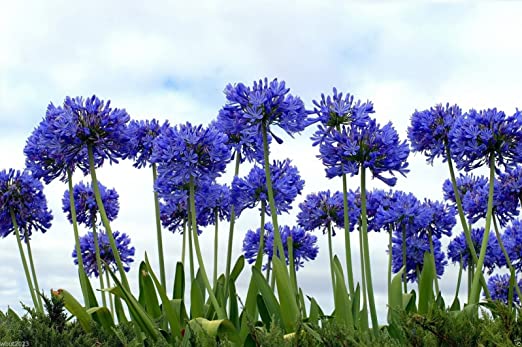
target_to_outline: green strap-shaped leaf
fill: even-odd
[[[352,312],[352,305],[346,286],[344,282],[344,277],[342,272],[342,268],[339,261],[335,255],[334,260],[335,288],[334,295],[335,312],[335,316],[338,322],[344,325],[350,329],[352,329],[354,325],[353,317]]]
[[[237,332],[233,324],[228,320],[209,320],[200,317],[192,320],[188,323],[195,331],[197,328],[197,326],[201,327],[209,336],[214,337],[219,337],[221,338],[226,337],[229,341],[234,342],[239,342]]]
[[[173,289],[173,299],[183,299],[184,297],[185,285],[185,277],[183,263],[181,262],[177,262]]]
[[[236,282],[231,279],[229,281],[229,288],[228,286],[229,292],[228,298],[229,302],[229,318],[231,322],[235,325],[236,329],[239,329],[240,327],[239,315],[238,302],[236,290],[235,283]]]
[[[114,296],[114,303],[116,315],[117,319],[119,323],[124,323],[128,322],[128,320],[125,314],[121,300],[121,298],[116,296]]]
[[[199,282],[195,278],[191,286],[191,307],[190,305],[191,317],[192,319],[200,317],[204,317],[205,313],[204,306],[204,300],[202,292],[199,286]]]
[[[114,322],[111,314],[109,310],[105,307],[93,307],[95,308],[90,308],[86,310],[87,313],[93,316],[97,316],[98,321],[106,331],[110,332],[114,326]]]
[[[418,314],[424,314],[428,313],[429,308],[434,299],[433,287],[434,275],[435,277],[434,261],[430,253],[426,252],[424,255],[424,259],[423,268],[420,276],[419,285],[419,295]]]
[[[390,287],[388,291],[388,323],[392,323],[392,314],[395,310],[403,308],[403,296],[402,279],[405,269],[404,265],[392,279]]]
[[[324,316],[324,314],[321,308],[315,299],[316,298],[308,297],[311,303],[310,304],[310,311],[309,320],[311,323],[318,324],[319,320]]]
[[[296,332],[296,324],[300,317],[296,294],[290,284],[290,278],[285,266],[279,258],[275,257],[272,259],[273,265],[273,274],[275,277],[278,291],[281,310],[281,317],[285,326],[286,333]]]
[[[90,316],[82,305],[67,291],[63,289],[59,289],[59,290],[55,292],[53,290],[52,294],[62,300],[66,309],[76,318],[82,327],[86,332],[91,332],[91,324],[92,320]]]
[[[82,291],[86,294],[88,299],[85,305],[86,308],[97,307],[99,306],[91,284],[89,279],[86,274],[84,269],[83,268],[79,268],[79,272],[78,270],[80,280],[80,284],[82,287]]]
[[[284,328],[282,316],[281,312],[281,308],[273,291],[263,275],[259,269],[252,267],[252,277],[259,292],[264,302],[269,314],[276,322],[281,328]]]
[[[142,298],[144,303],[140,302],[145,308],[146,312],[155,320],[159,318],[162,313],[159,304],[155,288],[150,276],[148,270],[146,263],[142,261],[139,268],[139,281],[140,293],[139,297]]]
[[[245,262],[244,257],[242,254],[237,260],[230,274],[230,279],[231,279],[235,282],[241,273],[244,268]]]

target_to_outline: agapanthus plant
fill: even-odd
[[[85,271],[88,276],[100,276],[97,265],[96,260],[95,244],[93,234],[94,233],[90,232],[80,238],[80,243],[82,255],[84,262]],[[130,271],[130,264],[134,261],[133,257],[135,254],[135,248],[130,246],[130,239],[127,234],[114,231],[113,233],[115,241],[116,241],[117,249],[126,272]],[[100,251],[100,255],[102,260],[112,271],[116,271],[117,266],[113,251],[112,251],[107,233],[102,230],[99,230],[98,235],[98,243]],[[77,254],[76,250],[73,250],[72,254],[75,264],[78,264]]]
[[[291,165],[291,161],[289,159],[282,161],[274,161],[270,168],[275,205],[277,213],[287,212],[292,208],[291,205],[297,196],[303,190],[304,184],[296,167]],[[267,188],[265,170],[258,166],[254,166],[246,178],[234,177],[232,184],[231,200],[235,207],[236,214],[239,216],[244,209],[256,207],[262,201],[268,202],[269,198]],[[266,214],[271,214],[271,210],[266,203]]]
[[[137,168],[141,168],[151,164],[150,160],[153,150],[153,144],[155,139],[169,128],[170,124],[166,120],[162,125],[157,119],[150,120],[131,120],[128,125],[128,134],[129,140],[127,143],[125,157],[135,160],[133,166]]]
[[[51,227],[52,215],[47,206],[47,201],[43,192],[43,186],[41,182],[28,172],[10,169],[0,171],[0,236],[5,237],[13,232],[16,238],[24,270],[32,299],[37,310],[43,312],[42,303],[40,297],[36,295],[35,291],[39,293],[39,288],[30,245],[30,239],[33,232],[38,231],[44,233]],[[32,275],[31,277],[24,252],[22,246],[21,240],[24,240],[26,244]]]
[[[510,304],[509,300],[510,278],[510,274],[495,274],[489,278],[487,283],[491,296],[491,300],[497,300],[505,304]],[[512,301],[518,304],[520,303],[520,299],[517,294],[517,292],[513,290],[512,295]],[[522,287],[522,281],[519,281],[518,285]]]
[[[96,201],[92,184],[87,184],[80,182],[74,186],[73,191],[74,200],[77,222],[91,228],[94,223],[98,221],[97,214],[100,212]],[[98,183],[101,198],[107,214],[107,218],[111,221],[117,218],[119,210],[119,196],[116,190],[107,188],[99,182]],[[67,215],[68,220],[72,223],[72,219],[70,205],[70,195],[68,189],[64,193],[62,200],[62,209]]]

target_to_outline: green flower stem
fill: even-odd
[[[260,238],[258,252],[256,257],[255,266],[257,269],[261,271],[264,254],[264,241],[265,243],[264,237],[265,231],[264,227],[265,223],[265,215],[266,203],[265,201],[261,201],[260,226]],[[269,272],[270,264],[268,264],[267,269],[267,282],[269,279]]]
[[[352,265],[351,247],[350,232],[349,212],[348,199],[347,178],[344,172],[344,165],[345,164],[341,163],[342,178],[343,192],[343,216],[344,220],[345,242],[345,252],[347,272],[348,283],[348,287],[350,292],[350,297],[354,298],[354,281]],[[337,126],[337,131],[341,132],[340,125]]]
[[[365,275],[367,287],[369,305],[371,318],[372,322],[372,326],[375,333],[379,332],[379,327],[375,305],[374,295],[373,288],[372,277],[368,239],[367,221],[366,198],[366,171],[363,165],[361,165],[361,210],[362,228],[361,232],[363,236],[363,242]]]
[[[194,245],[194,247],[199,265],[203,281],[215,310],[219,319],[226,319],[226,312],[220,306],[215,296],[211,286],[206,272],[203,258],[201,252],[197,230],[196,212],[195,203],[195,188],[194,177],[191,175],[189,185],[189,200],[191,212],[192,226],[192,230]]]
[[[189,256],[189,264],[191,280],[191,284],[194,281],[195,277],[194,261],[193,250],[192,229],[193,228],[191,224],[189,222],[188,227],[188,236]],[[188,216],[191,221],[191,214],[189,211]]]
[[[266,279],[267,283],[269,282],[270,278],[271,270],[271,266],[269,266],[271,265],[267,266],[266,273]]]
[[[78,227],[76,211],[75,206],[73,184],[72,177],[72,173],[70,169],[67,169],[69,196],[70,203],[71,217],[73,228],[75,240],[75,247],[77,255],[78,265],[79,272],[85,272],[82,253],[81,252],[80,244]],[[90,307],[89,298],[86,285],[83,284],[80,276],[80,283],[85,305],[86,307]]]
[[[24,254],[21,240],[18,226],[14,212],[11,207],[10,212],[12,221],[19,250],[20,255],[26,278],[34,306],[38,312],[44,313],[43,312],[36,297],[36,293],[34,289],[26,259]]]
[[[229,230],[227,250],[227,254],[225,276],[226,279],[225,284],[225,288],[226,288],[225,292],[228,293],[229,279],[230,275],[232,258],[233,240],[234,231],[236,215],[235,212],[234,204],[231,204],[230,209],[230,217]],[[239,173],[239,168],[241,161],[241,155],[240,150],[236,151],[236,156],[234,176],[237,177]]]
[[[215,225],[214,246],[214,263],[213,282],[213,286],[216,287],[217,283],[218,263],[218,247],[219,243],[218,236],[218,212],[217,210],[214,212],[215,216]]]
[[[458,296],[460,289],[462,276],[463,268],[463,263],[462,256],[460,262],[460,263],[458,276],[456,288],[454,302],[458,297]]]
[[[289,262],[289,266],[290,278],[291,284],[293,288],[294,294],[297,294],[298,292],[297,280],[296,273],[294,256],[293,251],[293,238],[290,236],[288,236],[287,239],[288,254]]]
[[[471,255],[472,259],[468,261],[474,264],[478,263],[478,258],[473,242],[471,238],[471,228],[468,226],[463,209],[459,191],[456,182],[456,178],[451,157],[451,154],[448,142],[445,140],[446,157],[448,164],[453,189],[457,206],[459,216],[464,233],[467,245]],[[480,274],[480,281],[482,288],[485,292],[486,298],[490,299],[491,296],[482,272]]]
[[[511,275],[515,274],[515,270],[512,265],[509,255],[504,246],[504,244],[500,235],[498,226],[497,221],[495,215],[493,215],[493,222],[495,234],[498,242],[505,258],[507,266],[510,271]],[[516,291],[519,298],[522,298],[521,292],[518,284],[516,280],[514,286]]]
[[[274,251],[273,256],[277,256],[285,265],[286,263],[284,258],[285,256],[278,224],[277,213],[275,203],[273,190],[270,170],[269,153],[267,134],[267,127],[265,123],[266,122],[262,122],[262,133],[263,143],[264,161],[264,165],[266,180],[267,190],[272,221],[274,233]],[[274,252],[277,248],[278,252]]]
[[[331,276],[332,288],[333,294],[335,291],[335,278],[333,264],[333,256],[332,237],[332,231],[331,222],[329,222],[327,231],[328,235],[328,241],[329,259]]]
[[[489,185],[489,192],[487,209],[486,218],[486,223],[479,258],[476,266],[475,273],[473,279],[470,298],[471,304],[475,304],[479,302],[480,290],[480,285],[479,280],[481,277],[487,248],[488,244],[491,224],[493,204],[494,185],[495,173],[495,169],[494,156],[490,154],[489,163],[490,170]]]
[[[92,218],[92,224],[93,238],[95,249],[95,255],[98,272],[99,276],[101,293],[102,297],[102,302],[104,307],[108,307],[107,306],[106,298],[105,291],[102,290],[105,288],[103,278],[103,274],[102,276],[103,271],[101,259],[100,250],[95,220],[96,219]]]
[[[163,247],[162,232],[160,216],[160,212],[159,199],[158,194],[154,188],[154,194],[153,192],[154,198],[155,211],[156,227],[157,237],[158,251],[158,256],[160,271],[160,280],[163,287],[166,288],[166,278],[164,256]],[[157,168],[156,163],[152,164],[153,180],[153,188],[155,184],[157,179]]]
[[[405,270],[402,277],[404,293],[406,294],[407,292],[407,256],[406,235],[406,227],[407,226],[403,225],[402,230],[402,264],[405,268]]]
[[[115,308],[114,310],[114,303],[111,295],[108,295],[108,297],[110,305],[110,309],[111,315],[114,321]],[[109,273],[108,271],[105,271],[107,288],[111,288]]]
[[[359,246],[360,254],[361,276],[362,282],[361,289],[362,289],[361,293],[363,297],[363,308],[366,309],[367,307],[367,292],[366,287],[365,272],[366,274],[365,268],[363,240],[363,236],[361,231],[361,227],[358,228],[359,234]],[[364,311],[367,312],[367,310]]]
[[[389,298],[391,294],[390,292],[391,288],[392,274],[392,245],[393,247],[392,240],[392,234],[390,230],[388,233],[389,237],[388,250],[388,269],[387,278],[388,292],[388,296]]]
[[[186,220],[183,224],[183,228],[182,243],[182,251],[181,260],[184,265],[185,262],[186,244],[187,240],[186,242],[187,225]]]
[[[436,295],[438,295],[440,291],[439,289],[438,278],[436,269],[435,256],[433,242],[431,230],[428,231],[428,236],[430,248],[430,251],[432,255],[433,262],[433,266],[435,273],[434,280]]]
[[[43,306],[38,283],[34,264],[33,260],[31,247],[30,244],[30,239],[25,231],[24,231],[26,243],[27,252],[28,252],[29,263],[31,270],[35,288],[36,292],[39,295],[36,295],[40,308],[40,309],[43,313]]]

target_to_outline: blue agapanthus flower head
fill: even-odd
[[[354,96],[348,93],[343,96],[343,93],[338,93],[336,88],[333,87],[333,96],[321,94],[321,100],[318,101],[314,100],[313,103],[315,107],[314,112],[318,115],[318,119],[324,127],[329,127],[330,129],[334,129],[342,125],[348,125],[355,124],[363,127],[369,119],[369,114],[374,113],[373,104],[371,101],[362,102],[359,100],[354,103]]]
[[[174,185],[182,185],[188,183],[192,176],[196,181],[204,179],[211,180],[221,175],[224,171],[231,157],[230,149],[226,144],[228,140],[227,136],[212,126],[205,128],[201,125],[194,126],[188,123],[168,128],[158,136],[154,142],[153,151],[150,161],[158,164],[158,175],[169,176],[168,181]]]
[[[283,161],[274,161],[270,168],[270,172],[275,203],[278,214],[282,212],[288,212],[291,208],[291,204],[302,191],[304,183],[296,167],[291,165],[291,161],[287,159]],[[246,208],[253,208],[261,201],[266,201],[266,213],[270,215],[270,210],[268,202],[268,194],[266,186],[266,177],[264,168],[260,166],[254,166],[246,178],[234,177],[232,184],[231,200],[234,205],[237,216]]]
[[[489,183],[487,178],[483,176],[476,176],[472,174],[461,175],[456,179],[457,189],[459,193],[463,209],[470,222],[474,223],[481,219],[486,217],[489,193]],[[513,218],[519,214],[517,197],[504,188],[500,181],[495,180],[494,186],[493,203],[493,214],[498,220],[501,226],[507,225]],[[454,190],[450,180],[446,180],[443,185],[444,198],[456,205]]]
[[[188,190],[178,189],[180,190],[174,190],[171,195],[163,197],[160,202],[160,218],[163,226],[174,232],[178,231],[183,234],[183,228],[188,219],[189,201],[189,195]]]
[[[424,265],[424,255],[426,252],[430,253],[430,245],[427,235],[423,234],[412,234],[406,237],[406,276],[409,281],[413,282],[417,280],[417,275],[421,273]],[[397,231],[392,239],[392,270],[396,273],[402,268],[403,264],[402,243],[403,241],[401,233]],[[437,239],[433,239],[433,245],[437,276],[440,277],[444,273],[444,269],[447,264],[447,261],[444,254],[441,249],[441,242]]]
[[[472,257],[468,247],[464,233],[462,233],[452,239],[448,245],[448,259],[455,263],[459,263],[462,259],[463,266],[467,267],[469,262]],[[505,265],[505,259],[502,253],[501,249],[495,236],[491,233],[489,236],[488,245],[484,262],[484,268],[487,269],[487,273],[491,274],[495,268]],[[484,228],[475,228],[471,230],[471,237],[477,256],[480,252],[484,232]]]
[[[296,270],[304,266],[304,262],[315,259],[318,253],[317,237],[311,234],[300,227],[279,226],[280,231],[287,264],[289,264],[288,251],[288,238],[291,237],[292,241],[294,260]],[[261,231],[259,227],[256,231],[250,230],[246,233],[243,243],[243,249],[244,255],[249,263],[254,263],[258,254]],[[263,269],[270,265],[273,254],[274,241],[273,226],[271,223],[266,223],[264,227],[264,253],[268,258]]]
[[[248,161],[262,162],[264,154],[263,151],[263,143],[262,136],[258,129],[250,123],[249,119],[244,117],[242,112],[238,106],[226,105],[218,112],[217,120],[212,123],[217,129],[228,136],[228,140],[227,144],[231,147],[232,155],[235,155],[238,151],[241,155],[241,162]],[[272,137],[270,135],[266,138],[270,144]]]
[[[411,125],[408,129],[408,136],[413,151],[425,154],[427,158],[427,162],[432,164],[434,159],[441,156],[446,160],[445,146],[449,143],[449,133],[452,128],[454,123],[457,118],[461,117],[462,111],[460,107],[456,105],[450,106],[448,102],[445,106],[439,104],[427,110],[419,111],[416,110],[411,117]]]
[[[87,184],[80,182],[73,187],[73,194],[76,213],[77,222],[91,228],[97,221],[98,206],[96,201],[92,184]],[[108,189],[98,181],[98,184],[101,198],[109,221],[116,219],[119,211],[119,195],[115,189]],[[70,206],[70,195],[69,190],[65,190],[62,200],[62,209],[67,215],[68,220],[72,223],[72,218]]]
[[[431,233],[432,237],[439,239],[444,235],[451,236],[453,227],[456,225],[456,211],[453,206],[437,201],[433,201],[426,198],[422,205],[424,209],[429,216],[426,220],[427,224],[418,231],[425,234]]]
[[[506,195],[513,195],[514,198],[520,201],[522,205],[522,166],[518,165],[513,168],[509,168],[504,172],[499,175],[500,187],[504,190]]]
[[[320,229],[325,233],[330,225],[334,236],[335,234],[334,226],[344,227],[344,209],[343,196],[341,192],[336,192],[332,194],[328,190],[310,194],[305,198],[304,202],[299,204],[300,211],[297,216],[297,221],[300,226],[309,231]],[[347,202],[349,203],[350,223],[352,227],[356,223],[358,210],[355,209],[353,200]]]
[[[515,269],[517,273],[522,273],[522,223],[519,219],[515,219],[505,230],[501,237],[505,248],[510,258],[512,265]]]
[[[457,168],[468,171],[488,164],[490,156],[494,157],[496,167],[502,166],[506,167],[510,167],[522,161],[522,112],[517,110],[512,116],[508,116],[502,111],[493,108],[481,111],[471,110],[456,120],[450,134],[450,146]]]
[[[395,171],[403,175],[409,172],[407,160],[409,153],[408,145],[405,141],[401,143],[397,133],[390,122],[382,128],[371,118],[364,126],[351,125],[342,127],[340,131],[332,130],[329,135],[322,133],[321,129],[314,134],[314,139],[321,139],[320,144],[320,152],[318,156],[326,167],[326,174],[329,179],[344,174],[357,175],[361,166],[369,169],[373,176],[391,186],[395,185],[397,178],[382,176],[387,172],[393,176]]]
[[[497,300],[505,304],[508,304],[509,293],[510,281],[510,274],[496,274],[488,278],[487,286],[491,295],[491,300]],[[518,296],[517,292],[513,287],[513,302],[520,304],[520,299]],[[519,281],[519,287],[522,286],[522,281]]]
[[[274,136],[270,129],[271,126],[277,126],[281,128],[290,135],[303,131],[312,122],[308,117],[309,113],[305,108],[304,104],[300,98],[289,94],[290,89],[286,87],[285,82],[275,79],[270,82],[266,79],[254,82],[252,87],[248,87],[241,83],[234,85],[230,84],[226,86],[224,92],[228,102],[228,107],[238,112],[245,119],[248,126],[254,126],[259,134],[261,125],[264,124],[269,132]],[[275,139],[281,141],[276,136]]]
[[[89,276],[93,275],[99,278],[99,274],[96,261],[96,256],[94,236],[92,231],[80,238],[80,248],[84,265],[85,272]],[[124,269],[127,273],[130,269],[130,264],[134,261],[133,257],[135,253],[135,248],[130,246],[131,240],[127,234],[114,231],[113,234],[117,249],[123,265]],[[97,233],[98,243],[100,250],[100,259],[110,267],[112,271],[116,271],[117,267],[116,261],[110,245],[108,234],[100,228]],[[72,255],[75,264],[78,264],[77,254],[76,249],[73,249]]]
[[[212,182],[212,183],[201,185],[196,194],[196,199],[195,203],[197,212],[197,217],[198,225],[204,226],[216,224],[216,212],[218,220],[230,220],[230,213],[231,193],[230,189],[227,185],[223,185]]]
[[[28,172],[10,169],[0,171],[0,236],[5,237],[11,233],[15,232],[11,214],[12,211],[19,229],[21,239],[25,239],[31,236],[33,231],[40,231],[44,234],[50,227],[53,216],[47,206],[47,201],[43,192],[43,187],[42,183]]]
[[[151,120],[131,120],[128,126],[128,131],[129,141],[127,144],[126,153],[125,157],[135,160],[133,167],[140,168],[150,165],[150,158],[152,154],[154,140],[170,126],[167,120],[161,125],[158,120],[153,119]]]

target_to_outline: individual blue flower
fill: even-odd
[[[238,151],[241,155],[241,162],[248,161],[262,162],[264,157],[262,137],[256,126],[252,126],[247,118],[243,117],[243,113],[236,106],[226,105],[218,112],[217,120],[211,123],[220,131],[227,135],[228,139],[227,144],[231,147],[232,155],[235,155]],[[272,137],[268,135],[267,139],[270,144]]]
[[[92,183],[88,185],[82,182],[80,182],[73,187],[73,194],[75,206],[77,222],[90,228],[97,220],[97,215],[99,210],[96,201],[93,188]],[[100,196],[104,206],[109,221],[116,219],[119,212],[119,195],[115,189],[108,189],[98,181]],[[72,219],[70,205],[70,194],[68,189],[64,193],[62,200],[62,208],[70,223],[72,223]]]
[[[489,164],[490,155],[494,157],[496,167],[502,166],[507,167],[511,167],[522,160],[522,112],[517,110],[512,116],[508,116],[502,111],[493,108],[481,111],[471,110],[463,116],[458,118],[455,122],[450,134],[450,145],[451,151],[454,156],[457,168],[468,171]]]
[[[197,181],[203,179],[211,180],[219,176],[224,172],[226,165],[230,160],[230,149],[226,144],[227,140],[227,136],[219,131],[213,125],[205,129],[202,125],[194,126],[188,123],[168,128],[156,138],[154,142],[153,153],[150,159],[152,163],[158,163],[158,175],[163,175],[165,180],[169,181],[173,185],[180,185],[188,183],[192,177]]]
[[[231,194],[230,189],[227,185],[223,185],[215,183],[210,183],[200,186],[196,195],[196,199],[195,203],[196,205],[198,225],[204,226],[216,224],[216,213],[219,220],[230,220],[230,212]]]
[[[407,236],[406,241],[406,276],[409,281],[413,282],[417,280],[418,276],[422,271],[424,263],[424,255],[426,252],[430,253],[430,245],[427,235],[423,234],[412,234]],[[402,243],[403,239],[401,233],[395,233],[392,239],[392,269],[394,273],[399,272],[403,265]],[[437,276],[440,277],[444,273],[444,269],[447,264],[447,261],[444,254],[441,249],[441,242],[437,239],[433,239],[434,254]]]
[[[518,218],[512,221],[511,225],[507,227],[501,237],[502,241],[512,263],[512,265],[515,269],[517,273],[522,273],[522,222]]]
[[[408,129],[408,137],[413,151],[423,153],[427,158],[428,163],[433,164],[433,160],[438,157],[443,157],[446,161],[446,147],[449,143],[449,133],[456,119],[461,117],[462,111],[460,107],[456,105],[450,106],[448,102],[445,107],[440,103],[428,110],[418,111],[416,110],[411,117],[411,125]]]
[[[11,215],[11,210],[14,214],[20,233],[20,238],[24,239],[31,236],[33,231],[40,231],[44,234],[50,227],[53,216],[47,206],[47,201],[43,192],[43,184],[28,172],[10,169],[0,171],[0,236],[5,237],[15,231]]]
[[[508,304],[509,293],[510,281],[510,274],[504,274],[500,275],[496,274],[488,278],[487,286],[489,290],[492,300],[497,300],[505,304]],[[513,287],[513,301],[518,304],[520,303],[516,290]],[[522,285],[522,281],[518,283],[520,287]]]
[[[166,121],[160,125],[159,121],[155,119],[150,120],[131,120],[128,126],[128,133],[129,139],[126,150],[126,158],[130,158],[135,160],[133,167],[140,168],[150,165],[150,158],[152,154],[154,140],[169,127],[168,121]]]
[[[252,87],[248,87],[241,83],[234,85],[230,84],[226,86],[224,92],[227,99],[229,109],[237,111],[246,122],[247,126],[254,126],[259,134],[263,123],[266,126],[268,133],[272,134],[276,140],[281,143],[280,139],[274,136],[270,126],[277,126],[281,128],[290,135],[303,131],[312,122],[308,117],[309,112],[305,110],[304,104],[300,98],[289,94],[290,89],[286,87],[285,82],[275,79],[270,82],[269,83],[267,78],[254,82]]]
[[[464,267],[467,267],[472,257],[466,241],[465,233],[461,233],[449,242],[447,251],[448,259],[455,263],[460,263],[461,259]],[[497,240],[493,234],[490,233],[484,263],[484,268],[488,270],[487,273],[491,274],[495,268],[505,265],[505,260]],[[470,234],[476,253],[479,255],[483,239],[484,228],[473,228]]]
[[[306,230],[311,231],[317,229],[321,229],[324,233],[330,225],[332,227],[337,226],[343,229],[344,225],[344,209],[343,196],[341,192],[336,192],[332,194],[329,190],[316,193],[309,194],[303,202],[299,204],[300,211],[297,216],[297,223]],[[352,229],[357,220],[360,213],[359,209],[354,206],[353,194],[348,195],[349,215],[350,224]],[[332,228],[332,234],[335,235],[335,229]]]
[[[361,166],[369,169],[373,176],[391,186],[395,185],[397,178],[393,177],[384,177],[383,174],[387,172],[393,176],[395,171],[403,175],[409,172],[407,160],[409,153],[408,145],[405,141],[401,143],[397,133],[390,122],[381,128],[374,119],[370,119],[365,126],[352,125],[348,127],[343,126],[341,131],[332,130],[330,134],[326,135],[320,145],[320,152],[318,156],[326,167],[326,174],[329,179],[344,174],[357,175]]]
[[[89,276],[93,275],[99,277],[98,267],[96,261],[96,256],[94,238],[92,231],[80,238],[80,248],[84,265],[85,272]],[[133,257],[135,253],[135,248],[130,246],[130,239],[127,234],[114,231],[113,234],[117,249],[123,265],[124,269],[127,273],[130,269],[130,264],[134,261]],[[116,261],[109,242],[109,238],[107,233],[100,228],[97,233],[98,243],[100,250],[100,259],[109,266],[112,271],[116,271],[117,267]],[[75,264],[78,264],[77,254],[76,249],[73,249],[72,255]]]
[[[270,172],[274,194],[275,206],[278,214],[282,212],[288,212],[291,208],[291,204],[302,190],[304,186],[304,182],[301,178],[299,173],[296,167],[291,165],[291,161],[287,159],[283,161],[276,160],[270,167]],[[266,186],[266,177],[264,168],[258,166],[254,166],[246,178],[234,177],[232,184],[232,190],[231,194],[237,217],[245,208],[253,208],[261,201],[266,201],[266,213],[270,215],[270,210],[268,202],[268,194]]]
[[[295,266],[296,270],[304,266],[304,262],[315,259],[318,253],[317,237],[307,232],[302,227],[297,227],[279,226],[280,231],[287,264],[289,264],[288,251],[288,237],[292,238],[293,253]],[[261,231],[259,227],[256,231],[249,230],[246,234],[243,243],[243,249],[244,255],[249,263],[254,263],[258,254]],[[271,223],[266,223],[264,227],[264,253],[268,259],[264,266],[265,269],[272,261],[274,240],[273,227]]]
[[[481,219],[486,217],[489,193],[489,183],[487,178],[483,176],[475,176],[472,174],[460,175],[456,180],[457,189],[459,193],[463,209],[470,222],[474,223]],[[504,189],[499,181],[495,180],[494,186],[493,203],[493,214],[498,220],[501,226],[505,226],[519,213],[517,209],[518,203],[517,197]],[[446,180],[443,185],[444,198],[452,202],[455,207],[456,203],[455,196],[452,184],[450,180]]]

